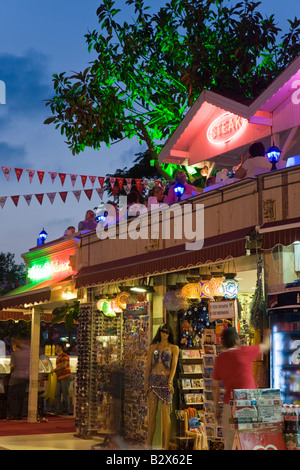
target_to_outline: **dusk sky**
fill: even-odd
[[[79,175],[103,176],[125,166],[130,167],[137,153],[145,149],[134,139],[123,142],[108,149],[105,145],[98,151],[88,149],[76,156],[72,155],[59,131],[52,126],[43,125],[44,120],[51,115],[43,100],[53,97],[52,73],[58,73],[84,70],[94,56],[88,52],[84,36],[88,31],[98,28],[96,10],[100,4],[100,0],[53,0],[49,3],[35,0],[0,0],[1,25],[0,30],[0,79],[6,83],[6,104],[0,104],[0,197],[8,196],[4,207],[0,209],[0,251],[15,253],[17,263],[22,261],[21,255],[36,245],[36,239],[43,228],[48,232],[48,241],[61,237],[68,225],[78,226],[78,222],[84,218],[86,210],[95,207],[102,201],[94,190],[91,202],[82,191],[79,203],[70,191],[64,204],[57,192],[83,189]],[[275,14],[279,27],[286,29],[287,18],[293,19],[300,16],[299,0],[263,0],[259,10],[265,15]],[[29,206],[22,195],[55,192],[56,196],[52,206],[46,194],[41,206],[34,195]],[[52,185],[48,171],[78,175],[74,188],[68,175],[63,186],[58,176]],[[46,172],[41,185],[35,172],[31,184],[26,169]],[[156,0],[149,0],[148,4],[156,8],[166,2]],[[12,167],[8,182],[1,167]],[[14,168],[25,169],[18,183]],[[10,196],[21,195],[16,208]],[[117,1],[118,7],[125,10],[124,1]],[[92,188],[91,181],[87,181],[85,189]]]

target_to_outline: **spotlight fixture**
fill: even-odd
[[[48,234],[47,233],[44,229],[43,227],[43,229],[39,234],[39,236],[37,240],[37,245],[40,246],[44,244]]]

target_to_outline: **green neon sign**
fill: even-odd
[[[39,264],[35,264],[30,267],[27,272],[27,276],[32,282],[47,280],[51,279],[55,275],[71,270],[70,262],[69,260],[61,262],[57,260],[55,261],[47,261],[43,263]]]

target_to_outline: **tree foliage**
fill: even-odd
[[[141,142],[146,143],[150,158],[156,158],[161,146],[178,126],[187,111],[205,88],[246,99],[252,99],[259,95],[267,86],[300,52],[299,44],[300,22],[297,18],[289,21],[289,30],[284,36],[276,24],[274,15],[264,18],[259,11],[260,2],[245,0],[238,2],[227,0],[171,0],[155,12],[142,0],[127,0],[123,2],[112,0],[102,0],[97,12],[100,28],[85,35],[88,49],[95,57],[84,71],[68,75],[64,72],[53,76],[55,96],[47,101],[53,115],[46,120],[46,124],[54,123],[66,137],[69,148],[77,155],[87,147],[99,149],[102,144],[110,145],[126,138],[138,137]],[[131,17],[132,22],[118,21],[122,13],[126,13],[126,18]],[[122,12],[117,7],[117,3],[122,7]]]
[[[25,283],[26,279],[26,268],[25,264],[17,264],[14,259],[15,255],[11,253],[6,253],[0,252],[0,295],[4,295],[15,288]]]

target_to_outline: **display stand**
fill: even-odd
[[[281,431],[276,428],[263,428],[254,432],[249,430],[245,431],[236,431],[235,433],[232,450],[287,450],[287,449],[284,437]]]

